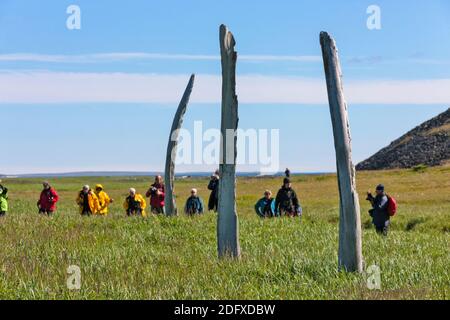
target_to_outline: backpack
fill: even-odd
[[[397,206],[397,201],[391,196],[387,195],[388,200],[388,204],[387,209],[389,216],[391,216],[391,217],[395,215],[397,211],[398,205]]]
[[[200,199],[196,197],[194,198],[191,197],[188,201],[187,208],[187,213],[192,214],[197,214],[201,213],[200,210],[201,205],[200,200]]]

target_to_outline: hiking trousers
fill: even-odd
[[[388,221],[390,220],[386,221],[384,225],[379,226],[375,225],[376,232],[381,235],[386,236],[388,235],[389,228],[390,222]]]

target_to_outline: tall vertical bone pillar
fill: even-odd
[[[185,114],[194,83],[195,75],[192,74],[175,114],[171,129],[167,148],[165,168],[165,212],[167,216],[177,215],[177,208],[173,193],[174,191],[174,174],[179,130],[182,126],[184,115]]]
[[[355,180],[355,169],[352,163],[351,156],[351,139],[347,108],[343,92],[342,77],[341,69],[336,44],[333,38],[327,32],[321,32],[320,37],[328,94],[329,105],[332,122],[336,156],[337,172],[340,200],[339,241],[338,263],[340,269],[352,272],[362,272],[363,268],[361,230],[360,209]]]
[[[238,102],[236,94],[236,84],[235,77],[237,54],[234,50],[235,42],[234,38],[225,25],[220,25],[220,42],[222,74],[222,93],[221,116],[221,131],[222,135],[221,140],[219,193],[217,226],[218,252],[219,257],[230,257],[237,258],[240,256],[239,233],[236,205],[236,133],[238,122]]]

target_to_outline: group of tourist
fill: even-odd
[[[289,169],[286,169],[282,185],[274,199],[270,190],[265,190],[264,195],[255,205],[256,214],[263,218],[268,218],[284,216],[293,217],[302,217],[302,208],[296,192],[292,187]],[[109,206],[115,201],[105,192],[103,185],[97,184],[93,191],[89,185],[84,185],[77,195],[76,201],[80,214],[84,216],[97,215],[107,215]],[[367,200],[371,202],[372,208],[369,212],[377,232],[381,234],[387,235],[390,221],[390,203],[392,199],[386,195],[383,185],[377,185],[375,197],[368,191]],[[157,175],[154,182],[146,192],[145,197],[150,198],[150,213],[155,214],[164,214],[165,189],[162,176]],[[51,216],[55,211],[59,197],[57,192],[48,181],[44,181],[37,205],[39,213]],[[146,217],[147,200],[133,188],[130,188],[123,204],[126,215],[131,216],[136,215]],[[220,178],[219,169],[211,176],[207,187],[210,191],[207,210],[216,212],[218,208],[219,190],[219,184]],[[204,213],[203,201],[199,196],[196,188],[192,188],[184,206],[184,213],[188,215],[195,215]],[[0,184],[0,217],[6,215],[8,208],[8,189]]]
[[[89,185],[84,185],[77,195],[75,201],[78,207],[80,214],[84,216],[97,215],[107,215],[109,206],[115,201],[106,193],[102,184],[97,184],[93,190]],[[55,188],[51,186],[47,180],[42,183],[43,188],[38,199],[37,204],[39,214],[44,214],[50,216],[56,211],[56,205],[59,200],[59,196]],[[162,177],[158,175],[153,183],[144,195],[150,199],[150,212],[154,214],[164,214],[164,209],[165,191]],[[144,197],[137,192],[135,188],[130,188],[126,197],[123,203],[123,207],[128,216],[134,215],[147,216],[146,211],[147,203]],[[185,213],[191,215],[203,213],[203,203],[201,199],[197,194],[197,189],[193,188],[190,196],[187,200],[184,210]],[[8,208],[8,189],[0,184],[0,216],[6,215]],[[217,199],[218,184],[212,188],[211,199]],[[216,210],[217,206],[217,201],[212,200],[212,202],[210,210]]]

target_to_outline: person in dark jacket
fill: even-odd
[[[390,216],[388,212],[388,198],[386,194],[384,185],[381,184],[376,187],[376,197],[373,196],[370,191],[367,194],[367,200],[371,203],[372,207],[369,211],[369,213],[372,218],[372,222],[376,228],[376,232],[385,236],[387,236],[390,223]]]
[[[43,189],[40,195],[40,197],[37,203],[38,208],[39,210],[39,214],[45,214],[49,216],[53,214],[56,209],[56,203],[58,202],[59,198],[59,197],[55,189],[50,185],[48,181],[45,181],[41,184],[43,185]]]
[[[133,216],[137,215],[138,216],[147,217],[147,215],[145,211],[146,205],[146,201],[142,195],[137,193],[135,188],[130,188],[129,190],[129,194],[126,198],[123,204],[123,206],[126,211],[127,216]]]
[[[258,201],[255,205],[255,210],[258,216],[262,217],[262,218],[278,216],[276,212],[275,205],[275,199],[273,199],[271,190],[266,190],[264,193],[264,197],[259,200]]]
[[[285,176],[288,178],[290,178],[291,172],[289,169],[290,168],[286,168],[285,172]]]
[[[165,188],[163,183],[163,179],[161,175],[159,175],[155,177],[155,181],[150,187],[146,193],[146,197],[150,197],[150,209],[151,213],[156,214],[164,214],[165,194]]]
[[[275,202],[275,209],[277,214],[282,215],[286,215],[291,217],[298,216],[300,217],[302,214],[302,209],[296,193],[292,188],[291,184],[290,179],[286,177],[283,181],[283,185],[277,194]]]
[[[93,190],[88,186],[90,185],[84,185],[81,191],[80,190],[77,196],[76,201],[76,202],[79,208],[79,211],[82,216],[90,216],[94,214],[98,214],[98,211],[100,207],[99,201],[97,196]]]
[[[188,215],[202,214],[203,212],[203,203],[202,199],[198,196],[197,191],[198,190],[194,188],[192,189],[191,190],[191,195],[187,200],[185,205],[184,212]]]
[[[208,185],[208,189],[212,191],[209,197],[208,204],[208,209],[209,211],[213,210],[217,212],[218,205],[219,187],[219,178],[220,180],[219,174],[219,170],[216,170],[216,171],[211,177],[210,181]]]

